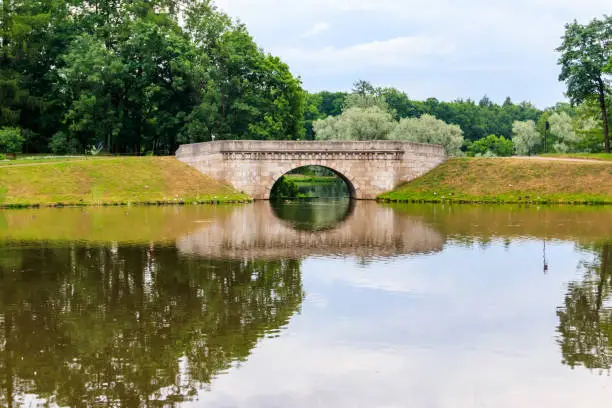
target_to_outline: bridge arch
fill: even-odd
[[[265,199],[270,199],[272,191],[277,182],[285,175],[294,170],[310,166],[324,168],[331,171],[343,181],[347,187],[349,192],[349,197],[356,200],[359,196],[355,180],[352,180],[340,171],[328,166],[315,163],[311,164],[303,164],[296,166],[287,166],[284,169],[274,172],[271,178],[272,181],[267,183],[265,189]]]

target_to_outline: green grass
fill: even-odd
[[[241,202],[250,200],[247,196],[234,190],[231,186],[218,182],[171,157],[127,157],[119,158],[99,157],[86,159],[44,160],[30,162],[7,165],[0,164],[0,192],[1,206],[6,207],[107,205],[212,203]]]
[[[295,174],[286,174],[285,176],[288,180],[292,180],[296,183],[332,183],[339,179],[335,176],[314,176]]]
[[[380,196],[378,200],[396,202],[435,202],[482,203],[593,204],[612,204],[612,163],[593,162],[548,161],[517,158],[453,158],[423,176],[401,186],[395,190]]]
[[[559,153],[548,153],[540,155],[543,157],[568,158],[583,159],[599,160],[606,161],[612,161],[612,153],[565,153],[567,154]]]

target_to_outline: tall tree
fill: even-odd
[[[418,118],[405,118],[400,121],[390,134],[389,138],[395,140],[402,140],[421,143],[441,144],[445,149],[447,154],[455,156],[460,154],[460,149],[464,142],[463,132],[458,125],[448,124],[430,115],[425,114]]]
[[[515,146],[516,153],[520,155],[531,155],[535,152],[535,148],[541,144],[542,138],[541,134],[537,131],[535,122],[530,120],[531,121],[514,121],[513,126],[513,133],[512,140]]]
[[[562,54],[559,60],[562,69],[559,79],[567,84],[567,94],[573,103],[581,103],[592,98],[597,98],[600,107],[603,124],[604,143],[606,152],[610,153],[609,127],[607,113],[606,95],[609,91],[610,72],[606,72],[609,66],[612,55],[612,16],[605,16],[601,19],[595,19],[583,26],[576,21],[566,25],[562,45],[556,50]]]
[[[341,115],[320,120],[314,122],[313,125],[318,140],[375,140],[386,139],[396,124],[391,114],[383,110],[380,107],[375,106],[367,108],[350,108],[345,110]]]

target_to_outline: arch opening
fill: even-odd
[[[269,195],[270,201],[289,200],[301,200],[305,201],[309,200],[334,199],[356,199],[356,190],[353,184],[348,178],[338,171],[328,167],[317,165],[308,165],[299,167],[288,171],[275,181],[270,191]]]

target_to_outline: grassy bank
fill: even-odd
[[[573,161],[518,158],[453,158],[427,174],[379,197],[380,200],[396,202],[449,202],[472,203],[515,203],[612,204],[612,164],[605,161]]]
[[[0,162],[0,206],[4,208],[38,206],[107,205],[154,204],[239,202],[248,200],[247,196],[236,191],[232,187],[214,180],[171,157],[138,157],[106,158],[98,158],[55,160],[46,160],[7,162]]]

